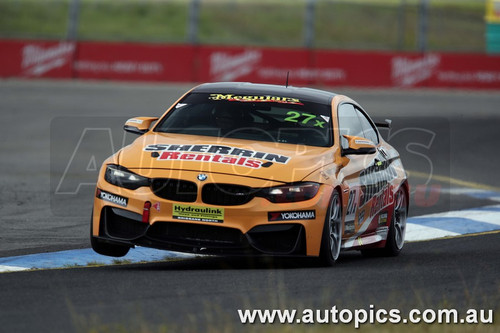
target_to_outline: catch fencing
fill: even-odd
[[[281,47],[346,50],[377,50],[421,52],[484,52],[486,29],[485,19],[486,5],[484,0],[259,0],[36,0],[1,0],[0,5],[0,38],[83,41],[105,41],[161,43],[180,43],[194,45],[205,45]]]

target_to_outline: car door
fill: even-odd
[[[358,116],[362,124],[365,137],[376,144],[377,150],[374,159],[360,175],[361,188],[364,193],[359,209],[370,224],[366,231],[374,231],[378,228],[387,226],[387,221],[391,218],[389,210],[389,206],[393,203],[393,189],[390,184],[397,178],[397,174],[391,163],[392,161],[383,147],[379,134],[374,124],[362,110],[358,108]]]
[[[378,180],[370,173],[378,163],[379,153],[376,152],[367,154],[346,154],[347,162],[343,166],[341,172],[343,185],[348,188],[349,196],[345,217],[345,224],[344,235],[353,239],[364,233],[370,232],[377,227],[370,225],[371,218],[370,217],[371,211],[368,203],[372,199],[376,192]],[[355,136],[367,139],[378,145],[379,141],[378,133],[361,109],[355,105],[350,103],[344,103],[339,106],[338,111],[340,144],[344,152],[348,147],[347,139],[342,135],[348,135]]]

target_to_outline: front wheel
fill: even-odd
[[[93,218],[91,218],[90,225],[90,240],[92,249],[97,253],[103,255],[115,257],[123,257],[128,253],[130,248],[126,246],[116,245],[118,244],[112,244],[104,242],[93,236],[93,231],[92,233],[93,225]]]
[[[338,192],[334,191],[332,195],[326,216],[322,236],[320,255],[322,263],[328,266],[332,266],[337,260],[341,251],[342,231],[342,208],[340,198]]]

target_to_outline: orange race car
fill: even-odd
[[[331,265],[338,259],[341,250],[360,250],[366,254],[397,255],[403,248],[409,198],[407,177],[397,151],[382,139],[375,124],[356,102],[345,96],[315,89],[232,82],[203,84],[189,91],[170,107],[161,118],[139,117],[129,119],[124,125],[124,130],[141,135],[130,145],[125,147],[104,162],[97,181],[91,226],[91,245],[97,253],[112,256],[123,256],[135,245],[204,254],[226,254],[320,256],[324,264]],[[379,126],[390,126],[387,121]]]

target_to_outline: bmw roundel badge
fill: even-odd
[[[205,174],[199,174],[197,177],[198,180],[200,181],[204,181],[209,177]]]

